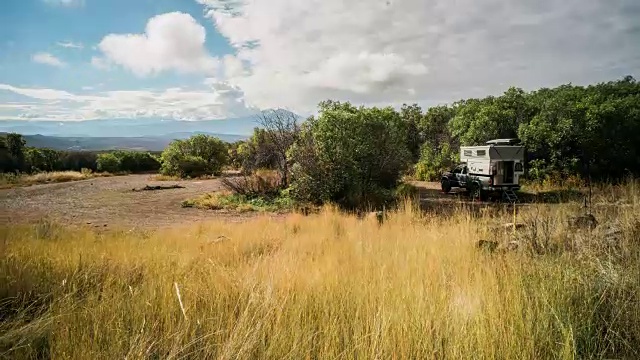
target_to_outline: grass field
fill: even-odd
[[[582,211],[580,203],[526,205],[517,213],[517,222],[524,225],[516,232],[500,225],[513,220],[513,212],[500,206],[477,212],[474,207],[459,208],[453,216],[443,216],[436,211],[421,213],[410,205],[390,214],[382,226],[374,219],[353,217],[330,208],[311,216],[292,214],[282,221],[261,216],[238,225],[217,221],[159,231],[146,230],[97,233],[85,228],[63,227],[47,222],[34,225],[2,227],[0,233],[0,357],[6,358],[249,359],[353,359],[392,358],[517,359],[640,358],[640,185],[631,182],[625,186],[600,188],[594,203],[617,201],[612,205],[594,206],[593,213],[600,223],[594,230],[570,228],[566,219]],[[475,248],[479,238],[500,242],[494,254]],[[506,250],[507,245],[517,244],[517,250]]]
[[[113,175],[109,173],[98,173],[87,170],[82,172],[72,171],[45,172],[37,173],[33,175],[24,175],[0,174],[0,188],[9,188],[21,186],[29,186],[38,184],[55,183],[68,182],[73,181],[84,180],[97,177],[108,177]]]

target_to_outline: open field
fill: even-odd
[[[46,222],[33,225],[2,227],[0,273],[0,358],[58,358],[267,359],[454,358],[517,359],[638,358],[640,354],[640,241],[640,205],[636,198],[632,207],[600,208],[595,213],[601,224],[593,231],[568,228],[567,218],[581,209],[578,204],[532,206],[522,210],[517,219],[526,226],[515,235],[501,226],[511,215],[496,213],[480,216],[461,210],[453,217],[422,215],[410,207],[393,214],[380,227],[374,219],[360,219],[328,209],[320,214],[306,217],[293,214],[279,221],[259,216],[240,225],[217,220],[196,225],[179,225],[161,231],[105,232],[61,226]],[[494,255],[475,249],[478,238],[499,241],[499,249]],[[509,240],[518,242],[518,250],[502,252]]]
[[[510,209],[494,204],[472,204],[454,195],[441,195],[434,184],[420,184],[423,212],[410,204],[390,214],[381,226],[375,218],[350,216],[330,208],[311,216],[254,214],[249,217],[179,207],[182,200],[221,188],[218,180],[175,182],[184,188],[156,191],[131,191],[148,186],[167,186],[175,183],[150,181],[148,174],[6,190],[2,192],[4,218],[0,230],[0,358],[254,359],[468,358],[513,359],[640,358],[640,187],[636,181],[623,186],[605,186],[595,189],[593,212],[599,224],[593,229],[571,223],[571,216],[583,213],[581,200],[522,205],[516,214],[517,230],[503,225],[514,220]],[[477,248],[479,239],[497,244],[494,253]],[[44,214],[55,221],[37,219]]]

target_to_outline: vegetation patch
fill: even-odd
[[[83,180],[100,177],[109,177],[114,175],[110,173],[98,173],[84,168],[82,172],[71,171],[49,172],[44,172],[31,175],[7,173],[0,173],[0,188],[7,188],[52,183],[59,183]]]
[[[219,192],[217,193],[207,194],[195,199],[185,200],[182,204],[183,207],[191,207],[210,210],[227,210],[241,212],[284,212],[293,210],[295,207],[295,203],[290,197],[283,195],[269,198],[257,197],[252,198],[245,195],[235,194],[227,192]]]

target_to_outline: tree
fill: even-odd
[[[228,156],[225,144],[220,140],[211,136],[199,134],[185,140],[175,140],[163,151],[161,173],[172,176],[189,177],[208,175],[220,175],[222,171],[223,166],[228,163]]]
[[[291,147],[299,137],[300,129],[298,122],[298,116],[288,111],[280,110],[262,111],[258,117],[258,121],[263,128],[263,131],[257,130],[257,134],[264,136],[264,141],[261,143],[267,145],[259,149],[258,154],[258,159],[264,161],[269,160],[274,164],[280,175],[282,188],[286,188],[289,184],[289,176],[290,160],[288,156],[288,152]]]
[[[24,154],[26,142],[22,135],[14,133],[10,133],[5,136],[4,142],[4,146],[10,159],[9,158],[10,163],[6,168],[10,171],[19,172],[25,170],[25,154]]]
[[[335,202],[346,207],[360,207],[370,205],[379,205],[390,199],[393,190],[398,185],[400,177],[410,162],[410,155],[406,142],[406,128],[399,114],[392,108],[357,108],[348,103],[327,101],[320,104],[320,115],[309,119],[305,125],[299,139],[292,148],[290,154],[293,161],[291,192],[299,200],[318,203],[327,202]]]
[[[26,148],[25,153],[25,168],[30,172],[47,172],[54,171],[60,168],[60,152],[55,150],[50,149]]]
[[[241,162],[241,167],[244,173],[251,173],[259,169],[279,169],[279,162],[281,158],[278,153],[271,136],[268,136],[268,131],[261,128],[255,128],[252,136],[247,142],[239,146],[236,155]]]
[[[458,159],[459,140],[451,134],[449,124],[456,115],[457,107],[451,106],[437,106],[428,109],[419,125],[420,130],[423,135],[424,141],[421,147],[420,157],[415,167],[415,175],[417,179],[424,181],[432,181],[439,180],[441,173],[452,166]]]
[[[423,116],[422,109],[416,104],[411,105],[403,104],[400,115],[406,127],[407,137],[406,141],[407,147],[412,157],[412,162],[416,163],[420,155],[420,150],[424,140],[423,134],[420,132],[419,125],[422,121]]]

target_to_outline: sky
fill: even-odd
[[[144,118],[190,120],[206,120],[248,116],[262,109],[283,108],[302,114],[312,114],[320,101],[331,99],[372,106],[398,106],[404,103],[417,103],[426,107],[472,97],[500,94],[512,85],[528,90],[568,83],[583,85],[637,75],[640,71],[640,0],[289,0],[0,0],[0,120],[41,120],[64,121]]]

